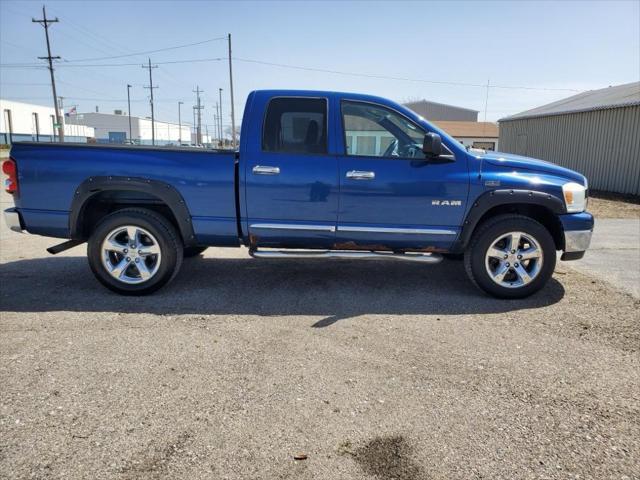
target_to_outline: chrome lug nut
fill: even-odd
[[[126,261],[129,262],[131,261],[131,258],[130,257],[126,257]]]
[[[138,254],[141,255],[143,254],[142,250],[138,250]]]
[[[519,264],[518,263],[514,263],[514,267],[517,267],[515,268],[519,267]]]
[[[126,249],[123,249],[123,253],[126,253],[124,254],[128,253],[128,249],[124,248]]]
[[[517,257],[518,259],[522,259],[522,255],[518,255]]]
[[[507,259],[508,257],[508,256],[506,253],[504,256],[504,259]]]
[[[510,267],[510,263],[508,262],[506,262],[506,266],[509,267]]]
[[[516,250],[511,250],[511,253],[514,254],[515,254]]]
[[[138,263],[139,263],[139,258],[135,258],[135,262]]]

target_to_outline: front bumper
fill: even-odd
[[[6,223],[10,230],[20,233],[22,233],[24,229],[23,229],[19,212],[14,208],[9,208],[4,211],[4,218]]]
[[[564,236],[564,252],[560,260],[576,260],[582,258],[585,252],[590,246],[594,225],[594,220],[592,215],[586,212],[581,213],[561,215],[560,219],[563,226]]]
[[[565,231],[564,235],[565,239],[565,252],[582,252],[588,249],[590,245],[592,234],[592,230],[583,230],[579,231]]]

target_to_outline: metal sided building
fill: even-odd
[[[499,120],[499,142],[501,151],[543,159],[575,170],[587,176],[590,189],[636,195],[640,195],[640,81],[627,84],[589,91]]]
[[[424,100],[407,102],[403,105],[430,121],[456,121],[477,122],[478,111],[470,109]]]

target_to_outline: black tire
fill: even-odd
[[[195,246],[191,247],[184,247],[183,250],[183,257],[185,258],[189,258],[197,256],[204,252],[208,247],[204,246]]]
[[[465,258],[463,253],[457,254],[459,253],[443,253],[442,256],[446,259],[452,261],[461,261]]]
[[[183,245],[173,225],[161,215],[153,211],[141,208],[129,208],[117,211],[103,218],[94,229],[88,242],[87,253],[90,267],[98,280],[109,289],[123,295],[145,295],[154,292],[169,282],[178,274],[183,258]],[[155,237],[159,246],[161,257],[157,270],[149,279],[140,283],[130,284],[118,280],[111,275],[103,263],[102,258],[102,244],[109,233],[122,226],[128,225],[136,226],[146,230]]]
[[[529,217],[513,214],[497,216],[486,221],[476,229],[465,252],[464,261],[466,272],[475,285],[490,295],[500,298],[524,298],[542,289],[553,273],[556,262],[556,249],[554,241],[548,230],[540,223]],[[529,283],[516,288],[505,287],[495,282],[489,274],[485,261],[485,257],[493,241],[500,236],[510,232],[521,232],[532,236],[538,243],[542,252],[542,263],[536,276]]]

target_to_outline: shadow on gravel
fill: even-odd
[[[436,265],[425,265],[389,261],[307,260],[261,260],[246,258],[229,258],[219,259],[198,257],[186,259],[179,274],[173,282],[151,296],[141,297],[126,297],[110,292],[97,282],[90,271],[85,257],[50,257],[38,259],[21,260],[0,265],[0,311],[35,312],[64,311],[172,314],[211,314],[276,316],[301,315],[326,317],[313,324],[315,328],[327,327],[342,319],[367,314],[399,315],[408,314],[474,314],[506,312],[543,307],[560,301],[564,295],[564,287],[553,277],[543,290],[525,300],[498,300],[485,295],[474,287],[465,274],[462,262],[446,261]]]

